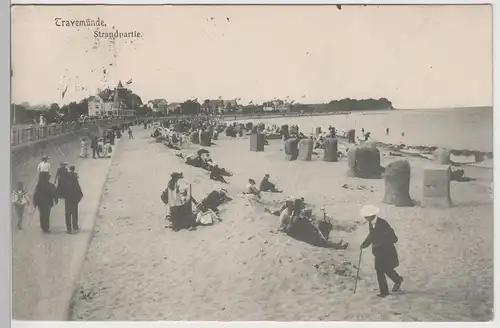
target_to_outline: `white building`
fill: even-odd
[[[88,101],[88,115],[91,116],[95,116],[108,115],[108,112],[112,112],[114,107],[114,101],[105,100],[99,95],[95,95],[97,96],[91,97]]]
[[[150,100],[147,105],[153,112],[164,112],[168,110],[168,102],[164,99],[152,99],[154,100]]]

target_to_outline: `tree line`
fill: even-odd
[[[15,117],[15,124],[31,124],[39,122],[40,115],[43,115],[48,124],[54,123],[69,122],[76,121],[80,116],[89,116],[88,107],[89,100],[94,96],[89,96],[77,102],[74,101],[61,106],[55,102],[48,106],[31,106],[27,103],[17,104],[11,104],[11,123],[12,125]],[[138,109],[144,107],[141,98],[130,89],[121,89],[119,92],[119,96],[124,108],[129,109],[133,108]],[[115,91],[108,88],[100,92],[100,96],[107,101],[112,100]]]
[[[392,102],[385,98],[375,99],[371,98],[367,99],[357,99],[345,98],[340,100],[333,100],[328,103],[318,104],[308,104],[294,103],[284,104],[281,100],[279,108],[269,109],[273,102],[269,102],[260,105],[256,104],[251,104],[244,106],[239,105],[235,106],[228,103],[224,105],[224,113],[259,114],[264,113],[264,104],[266,105],[266,112],[282,113],[283,107],[287,112],[298,113],[323,113],[341,111],[374,110],[394,109]],[[56,102],[47,107],[37,108],[33,108],[25,104],[11,104],[11,123],[13,123],[14,113],[15,107],[16,124],[29,123],[38,122],[40,116],[42,113],[48,123],[67,121],[76,121],[81,115],[88,116],[88,102],[91,97],[88,97],[78,102],[72,102],[60,107]],[[141,98],[129,89],[121,90],[120,97],[125,108],[129,109],[134,108],[136,112],[136,116],[158,116],[189,115],[210,114],[207,110],[209,102],[208,98],[201,103],[196,100],[187,100],[181,103],[170,111],[165,110],[161,111],[154,111],[142,102]],[[105,99],[110,99],[113,94],[113,90],[107,89],[101,93]]]

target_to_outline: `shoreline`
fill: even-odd
[[[413,155],[428,159],[428,157],[422,155],[431,155],[438,149],[443,149],[436,146],[411,145],[401,144],[386,143],[375,140],[376,146],[384,148],[390,151],[400,152],[402,154],[409,156]],[[482,158],[482,160],[476,161],[473,163],[480,163],[488,159],[493,159],[493,152],[488,152],[476,150],[462,149],[448,149],[452,155],[457,156],[463,156],[468,157],[473,156],[476,158]],[[339,139],[346,140],[348,139],[341,136],[335,136]],[[362,145],[362,143],[355,143],[356,146]],[[467,164],[465,163],[457,163],[460,164]]]

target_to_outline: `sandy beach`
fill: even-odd
[[[454,206],[450,209],[387,206],[381,203],[384,192],[384,181],[346,177],[347,162],[328,163],[315,156],[311,162],[285,161],[282,140],[271,140],[264,152],[249,152],[249,138],[231,139],[224,136],[209,148],[214,161],[234,173],[225,187],[234,200],[221,207],[221,222],[192,231],[174,232],[166,227],[165,208],[159,197],[173,171],[184,172],[184,183],[191,184],[194,198],[199,199],[222,185],[210,180],[208,172],[186,165],[168,148],[149,137],[151,131],[135,128],[135,140],[123,140],[115,153],[98,214],[94,235],[84,262],[78,291],[73,301],[72,320],[181,320],[368,321],[484,321],[492,319],[493,299],[493,202],[488,191],[493,178],[493,170],[476,167],[465,167],[465,175],[477,180],[468,182],[452,182],[451,191]],[[360,244],[368,232],[368,224],[357,214],[363,204],[374,204],[381,208],[380,216],[389,222],[399,237],[397,247],[401,262],[398,271],[404,278],[403,291],[382,299],[376,298],[377,284],[371,251],[367,249],[363,253],[357,292],[353,293]],[[279,218],[266,212],[264,208],[277,208],[288,196],[303,197],[316,215],[321,215],[319,208],[323,205],[336,226],[329,238],[334,241],[343,240],[349,243],[348,249],[342,250],[315,247],[276,232]],[[284,194],[264,194],[262,203],[252,202],[240,195],[249,177],[259,181],[267,172]],[[422,196],[422,169],[431,162],[421,158],[407,158],[412,166],[410,195],[418,202]],[[389,156],[382,149],[382,165],[402,158]],[[201,147],[192,144],[184,153],[194,152]]]

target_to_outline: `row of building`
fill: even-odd
[[[137,107],[141,106],[142,102],[138,104],[128,104],[125,100],[127,90],[120,81],[114,90],[99,90],[95,96],[89,98],[88,103],[88,116],[133,116]],[[216,99],[218,100],[211,100],[207,99],[200,104],[200,109],[202,113],[211,114],[222,114],[226,112],[232,112],[240,110],[244,107],[238,103],[236,99],[230,100]],[[146,105],[154,112],[159,112],[167,114],[172,113],[179,112],[181,108],[181,103],[174,102],[169,104],[166,99],[152,99]],[[264,111],[286,111],[289,107],[283,100],[274,100],[269,102],[265,102],[262,106]]]

